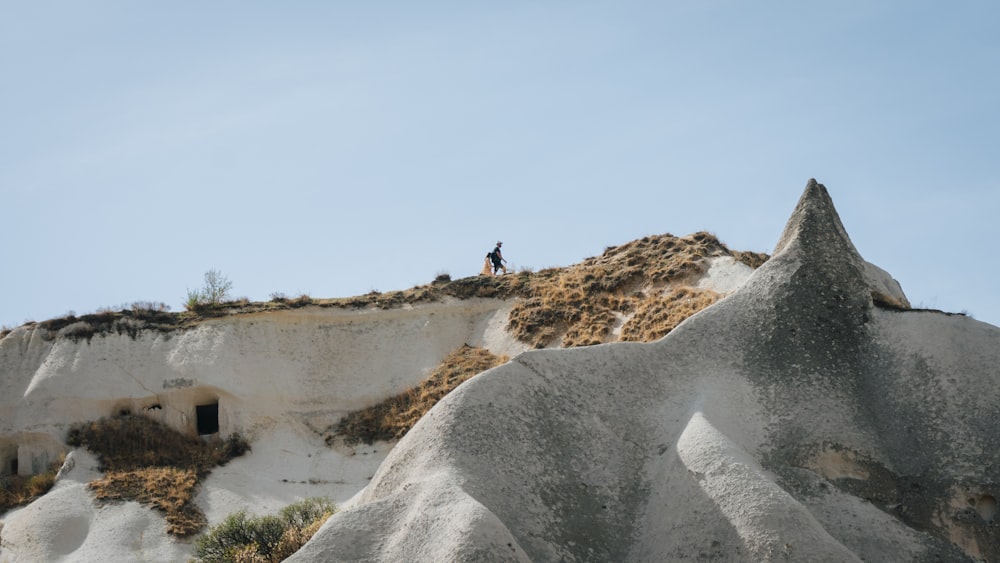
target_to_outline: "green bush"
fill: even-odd
[[[288,506],[281,510],[280,516],[269,515],[258,517],[248,517],[246,510],[231,514],[206,534],[198,538],[195,544],[195,553],[200,563],[232,563],[245,560],[272,562],[281,561],[303,545],[315,531],[320,523],[336,511],[336,506],[330,500],[323,498],[308,498]]]
[[[252,529],[252,519],[248,520],[246,511],[240,511],[226,517],[220,524],[211,528],[210,532],[196,539],[195,552],[201,561],[205,563],[228,563],[233,561],[237,552],[242,548],[254,543],[254,533]]]
[[[327,498],[315,497],[317,498],[308,498],[283,508],[280,513],[281,518],[289,527],[304,528],[308,526],[319,518],[333,513],[337,510],[335,504]]]
[[[255,545],[257,553],[265,558],[270,559],[286,530],[286,523],[279,517],[271,515],[266,515],[253,520],[252,533],[253,531],[253,544]]]

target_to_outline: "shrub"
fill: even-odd
[[[188,290],[185,305],[186,309],[194,311],[203,306],[217,306],[229,299],[229,293],[232,288],[232,282],[219,271],[213,269],[208,271],[204,275],[204,286],[198,290]]]
[[[219,466],[225,465],[230,460],[243,455],[251,450],[249,443],[238,433],[233,433],[221,443],[217,443],[213,449],[216,461]]]
[[[232,287],[232,282],[225,277],[222,273],[216,270],[210,270],[205,273],[204,278],[205,285],[202,290],[205,299],[210,303],[215,304],[219,304],[228,299],[230,291]]]
[[[196,539],[195,552],[200,560],[206,563],[220,563],[234,561],[234,556],[240,548],[254,544],[254,532],[248,519],[246,511],[240,511],[226,517],[220,524],[211,528],[210,532]]]
[[[305,543],[309,541],[316,532],[325,522],[329,516],[333,514],[335,510],[320,516],[310,524],[302,528],[292,527],[288,528],[282,538],[272,555],[274,561],[283,561],[300,549]]]
[[[49,471],[29,477],[26,488],[28,495],[32,498],[40,497],[50,490],[55,485],[55,477],[58,470],[58,466],[53,466]]]
[[[199,290],[191,291],[193,290],[188,290],[185,305],[186,310],[194,311],[201,307],[203,302],[202,295]]]
[[[309,540],[327,518],[336,511],[335,505],[326,498],[309,498],[285,507],[279,516],[269,515],[250,518],[244,510],[230,515],[207,533],[196,540],[195,552],[201,563],[237,563],[241,562],[268,563],[280,561],[290,556]]]
[[[283,508],[280,513],[282,520],[292,527],[299,528],[304,528],[321,517],[336,512],[336,507],[334,503],[327,498],[319,497],[308,498]]]

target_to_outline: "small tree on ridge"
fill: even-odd
[[[232,287],[232,282],[218,270],[210,269],[204,275],[204,286],[198,290],[188,290],[188,297],[185,305],[188,310],[192,310],[204,305],[214,306],[218,305],[229,299],[229,293]]]

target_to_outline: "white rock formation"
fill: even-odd
[[[530,351],[467,382],[432,409],[389,455],[351,510],[334,516],[291,561],[800,561],[963,561],[1000,559],[995,511],[1000,485],[1000,329],[964,317],[878,307],[872,294],[905,296],[863,261],[848,238],[825,188],[811,181],[772,256],[737,292],[689,319],[662,340],[651,344],[610,344],[579,349]]]
[[[0,473],[37,473],[63,453],[67,425],[127,410],[145,413],[183,431],[241,432],[252,440],[253,452],[213,471],[196,499],[213,525],[240,508],[264,515],[306,496],[327,496],[348,508],[331,519],[292,561],[951,561],[1000,560],[996,499],[1000,492],[1000,329],[959,315],[909,310],[905,295],[889,274],[862,259],[847,236],[824,187],[810,181],[770,261],[755,272],[728,257],[710,258],[705,275],[692,283],[730,295],[653,344],[616,343],[569,350],[527,350],[504,331],[511,302],[492,300],[451,301],[389,310],[303,309],[220,318],[185,331],[75,339],[24,326],[0,341]],[[97,506],[86,489],[97,463],[86,451],[72,451],[53,491],[28,506],[0,515],[0,562],[183,561],[192,556],[192,545],[167,536],[162,516],[133,502]],[[399,443],[352,448],[326,446],[320,433],[349,411],[372,404],[421,381],[442,358],[466,342],[515,359],[469,380],[439,404]]]
[[[350,411],[369,406],[417,384],[451,352],[465,343],[513,355],[525,349],[502,330],[510,304],[499,300],[472,299],[385,310],[347,310],[312,307],[297,310],[235,316],[209,321],[185,332],[93,335],[90,339],[74,339],[25,325],[0,341],[0,478],[13,470],[22,475],[40,474],[66,450],[65,435],[69,424],[109,416],[123,411],[142,412],[181,431],[194,434],[201,424],[223,436],[237,431],[251,440],[253,452],[213,471],[201,488],[197,501],[212,525],[241,508],[257,514],[273,513],[306,496],[326,496],[342,504],[364,487],[393,444],[328,447],[320,433]],[[0,516],[0,563],[19,561],[176,561],[190,558],[192,546],[166,535],[163,516],[135,503],[96,506],[85,488],[97,465],[86,452],[74,451],[55,489],[27,507]],[[217,406],[203,410],[199,420],[199,405]]]

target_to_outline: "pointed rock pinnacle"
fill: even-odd
[[[825,187],[814,179],[810,179],[789,220],[773,252],[775,256],[797,245],[808,254],[830,257],[837,254],[841,259],[861,261],[861,258],[849,237],[842,223],[831,198]]]
[[[810,179],[785,228],[775,248],[772,259],[776,267],[783,264],[787,275],[800,269],[812,271],[813,286],[806,291],[821,291],[826,287],[838,287],[859,295],[866,294],[865,300],[870,298],[882,305],[906,310],[910,305],[898,282],[882,269],[865,261],[855,247],[842,223],[831,198],[825,187],[814,179]]]

